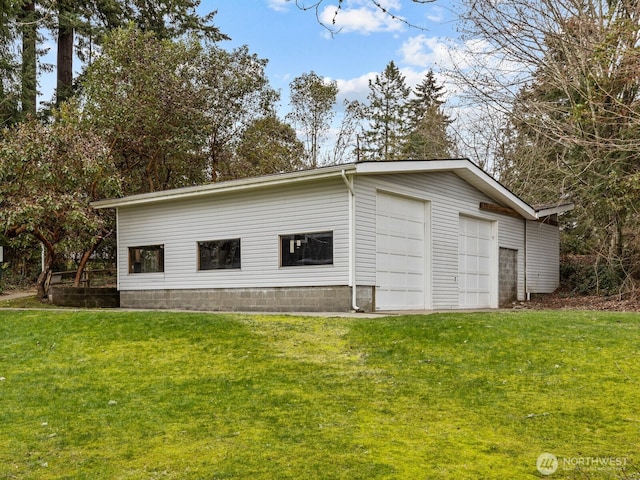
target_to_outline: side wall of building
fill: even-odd
[[[185,291],[200,292],[203,296],[207,290],[210,297],[220,294],[217,301],[226,301],[228,289],[264,289],[290,287],[348,287],[349,273],[349,192],[341,178],[281,187],[277,189],[252,189],[251,191],[120,208],[118,212],[118,287],[122,294],[122,305],[127,306],[133,297],[137,306],[154,306],[159,304],[158,294],[163,296],[162,305],[184,307],[184,302],[193,302],[193,297],[173,293],[174,301],[167,303],[168,294],[159,292]],[[311,233],[333,231],[333,265],[280,266],[280,235]],[[241,238],[241,269],[198,270],[198,242],[230,239]],[[129,273],[129,247],[162,245],[164,250],[164,273]],[[157,295],[137,293],[132,295],[126,292],[153,292]]]
[[[527,221],[526,230],[527,254],[526,262],[527,268],[527,293],[551,293],[557,289],[559,285],[559,267],[560,261],[559,250],[559,227],[541,222]]]

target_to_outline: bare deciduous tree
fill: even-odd
[[[640,200],[640,190],[636,185],[640,175],[640,76],[640,55],[636,49],[640,38],[640,6],[637,2],[594,0],[571,0],[559,3],[552,0],[506,0],[499,2],[488,0],[466,1],[466,34],[476,42],[470,69],[457,72],[476,102],[491,106],[496,115],[504,115],[506,136],[502,157],[497,159],[502,181],[531,202],[555,200],[561,194],[577,203],[575,223],[585,244],[626,275],[636,269],[636,249],[629,240],[638,234],[637,206]]]

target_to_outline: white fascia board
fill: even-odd
[[[361,174],[376,174],[430,172],[442,172],[446,171],[454,173],[491,198],[506,206],[516,210],[523,218],[534,220],[538,218],[533,208],[468,159],[453,159],[449,160],[405,161],[373,162],[360,163],[356,165],[356,173]]]
[[[98,209],[123,207],[204,196],[215,195],[219,194],[273,186],[281,184],[291,184],[299,182],[342,176],[342,172],[351,173],[356,169],[353,164],[341,165],[302,171],[241,179],[190,187],[154,192],[92,202],[93,207]]]
[[[565,213],[574,209],[576,205],[573,203],[568,203],[562,204],[556,206],[544,208],[536,210],[536,214],[537,218],[542,218],[556,214],[560,214]]]

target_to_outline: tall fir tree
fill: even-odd
[[[364,133],[364,143],[361,153],[361,158],[367,160],[400,160],[403,156],[403,146],[407,138],[409,123],[407,103],[410,93],[410,89],[406,84],[405,76],[401,73],[392,60],[380,75],[376,75],[375,79],[369,81],[369,93],[368,97],[369,103],[365,110],[365,119],[369,124]]]
[[[160,39],[177,38],[187,34],[195,34],[206,39],[217,41],[228,38],[220,32],[218,28],[211,24],[216,11],[203,15],[196,12],[201,0],[159,0],[151,2],[147,0],[84,0],[80,1],[64,0],[56,0],[57,19],[52,28],[57,36],[57,82],[56,105],[73,95],[73,62],[75,38],[79,36],[77,44],[81,47],[94,42],[100,42],[105,32],[131,23],[145,32],[152,32]],[[82,57],[83,53],[81,49],[78,53]]]
[[[452,121],[449,116],[445,114],[442,107],[445,102],[442,98],[444,94],[444,86],[438,84],[434,74],[431,69],[425,76],[422,81],[414,90],[414,97],[408,101],[408,111],[410,125],[407,140],[403,150],[406,158],[419,159],[426,159],[449,158],[455,149],[455,144],[447,130]]]
[[[38,49],[38,42],[42,42],[42,35],[39,29],[43,24],[43,17],[34,0],[0,0],[0,124],[5,126],[17,123],[29,116],[35,117],[36,111],[38,57],[44,52]]]

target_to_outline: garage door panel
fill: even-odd
[[[396,218],[390,218],[389,220],[388,227],[392,235],[396,232],[400,231],[405,228],[405,226],[406,222]]]
[[[411,305],[416,305],[424,301],[423,291],[408,291],[406,295],[406,304]]]
[[[406,222],[406,232],[408,238],[420,239],[424,239],[424,222],[408,221],[410,222]]]
[[[422,275],[414,274],[416,275],[409,275],[407,279],[407,290],[412,291],[410,290],[422,292],[424,284],[424,280]]]
[[[421,250],[424,246],[424,238],[410,238],[408,237],[405,242],[406,248],[405,252],[411,256],[423,258],[424,254],[422,254]]]
[[[479,243],[478,250],[478,254],[482,256],[487,257],[491,255],[491,243],[488,239],[486,240],[482,239]]]
[[[478,271],[481,272],[489,272],[491,267],[491,262],[489,257],[482,257],[478,258]]]

